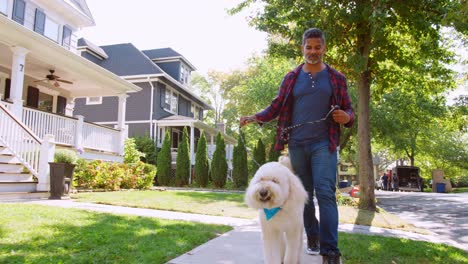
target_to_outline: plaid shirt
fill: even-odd
[[[269,106],[255,115],[257,120],[263,122],[268,122],[278,117],[275,150],[279,151],[284,149],[284,145],[288,143],[289,137],[288,133],[281,137],[282,128],[291,126],[294,100],[292,92],[296,82],[296,80],[303,65],[302,63],[295,69],[287,74],[284,78],[279,90],[278,94],[273,100]],[[354,124],[354,113],[347,90],[347,85],[345,76],[328,65],[326,65],[332,89],[331,105],[337,105],[350,116],[350,121],[343,126],[350,127]],[[329,141],[329,148],[331,152],[335,151],[340,141],[340,124],[330,120],[328,129]]]

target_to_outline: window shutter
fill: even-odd
[[[38,108],[39,96],[39,89],[36,88],[31,86],[28,86],[27,100],[27,104],[26,105],[30,107]]]
[[[26,4],[24,0],[15,0],[14,2],[12,18],[15,21],[23,25],[24,23],[25,12],[25,8]]]
[[[66,98],[61,96],[58,96],[57,99],[57,114],[65,115],[66,104],[67,102]]]
[[[5,93],[4,98],[5,100],[10,98],[10,91],[11,83],[11,79],[7,78],[5,81]]]
[[[34,31],[42,35],[44,35],[45,25],[46,16],[45,15],[41,10],[37,9],[36,10],[35,16]]]
[[[71,40],[72,30],[66,26],[63,26],[62,44],[62,46],[68,49],[70,49]]]

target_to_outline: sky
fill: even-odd
[[[124,43],[132,43],[140,50],[170,47],[181,54],[197,68],[197,72],[204,75],[210,70],[224,71],[224,72],[245,67],[246,60],[254,54],[260,54],[267,46],[266,33],[260,32],[249,26],[246,17],[250,14],[246,11],[232,16],[228,15],[226,10],[235,6],[241,0],[135,0],[131,1],[119,0],[86,0],[95,21],[96,25],[81,29],[81,36],[100,46],[104,45]]]

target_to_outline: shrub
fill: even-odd
[[[173,185],[174,182],[171,175],[171,160],[172,162],[171,153],[171,140],[170,136],[169,131],[166,131],[165,136],[161,150],[158,155],[157,160],[157,180],[160,185],[165,186],[169,186]]]
[[[140,161],[140,158],[144,156],[144,153],[141,152],[137,150],[134,138],[130,138],[126,139],[124,147],[124,163],[128,164],[131,163],[136,163]]]
[[[140,156],[140,160],[146,163],[156,165],[157,157],[157,147],[155,142],[147,135],[144,136],[134,137],[137,150],[145,154],[141,158]]]
[[[200,185],[202,187],[206,187],[208,184],[209,174],[209,165],[207,151],[207,145],[205,136],[203,132],[202,131],[200,138],[198,142],[197,147],[195,166],[195,175],[194,179],[196,183]]]
[[[278,161],[279,157],[281,156],[281,152],[280,151],[276,151],[274,148],[276,141],[276,136],[274,133],[273,138],[273,139],[270,146],[269,150],[268,161],[272,162],[273,161]]]
[[[214,153],[212,162],[211,167],[211,176],[215,187],[219,188],[223,188],[226,184],[228,165],[227,166],[226,156],[225,143],[220,133],[218,133],[216,139],[216,148]]]
[[[239,137],[237,144],[234,148],[233,159],[233,169],[232,173],[234,185],[237,188],[243,187],[247,186],[248,174],[247,154],[245,146],[242,141],[241,137],[243,137],[242,131]]]
[[[259,166],[263,165],[266,161],[265,146],[260,138],[257,143],[254,149],[253,156],[254,160],[255,158],[253,169],[254,167],[254,171],[258,170]]]
[[[184,127],[182,135],[182,139],[178,147],[177,153],[176,166],[175,185],[179,187],[187,185],[189,180],[190,174],[190,165],[191,167],[190,161],[189,154],[187,129]]]
[[[462,175],[458,176],[454,176],[451,180],[453,182],[453,186],[456,187],[468,187],[468,175]]]
[[[55,151],[54,158],[54,162],[59,163],[65,163],[74,164],[77,162],[78,158],[77,154],[74,151],[66,149],[58,149]]]

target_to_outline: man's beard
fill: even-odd
[[[308,56],[310,57],[304,56],[305,60],[308,64],[317,64],[321,62],[322,60],[322,55],[318,55],[316,56],[314,57],[316,58],[311,58],[314,56]]]

